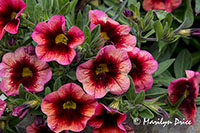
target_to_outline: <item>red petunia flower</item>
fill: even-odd
[[[34,121],[31,125],[26,127],[26,133],[55,133],[51,130],[50,130],[49,126],[48,128],[46,121],[45,123],[45,119],[41,118],[43,117],[36,116]],[[64,132],[60,132],[63,133],[68,133],[68,131],[62,131]]]
[[[0,99],[0,117],[1,117],[6,107],[6,102],[4,102],[4,101]]]
[[[52,72],[47,63],[41,61],[34,55],[30,55],[24,51],[28,48],[24,47],[20,47],[13,53],[6,53],[3,57],[2,61],[0,64],[0,75],[2,79],[0,86],[1,90],[9,96],[10,95],[17,95],[18,93],[18,88],[20,84],[21,83],[22,83],[25,89],[30,92],[39,92],[43,90],[44,88],[45,83],[46,83],[51,79],[52,73]]]
[[[182,2],[182,0],[144,0],[143,3],[143,5],[142,5],[144,9],[145,10],[147,11],[151,9],[160,10],[164,10],[168,12],[170,12],[179,7],[179,6]]]
[[[96,25],[100,24],[101,28],[101,37],[102,37],[107,41],[110,43],[114,44],[116,48],[122,49],[128,51],[130,51],[135,47],[136,43],[136,37],[130,34],[130,29],[128,25],[121,25],[117,22],[108,17],[103,11],[97,10],[91,10],[89,11],[90,25],[90,26],[91,31]]]
[[[131,64],[130,60],[126,51],[118,49],[111,45],[110,45],[101,49],[98,53],[96,57],[96,59],[91,59],[88,61],[78,66],[76,73],[77,78],[83,85],[84,90],[89,94],[94,96],[96,98],[101,98],[105,96],[109,89],[112,94],[114,94],[119,95],[127,91],[129,87],[130,83],[130,81],[127,75],[130,72],[131,68]]]
[[[183,114],[186,118],[186,120],[190,120],[192,123],[192,125],[195,121],[195,116],[196,110],[195,99],[198,95],[199,89],[199,85],[198,85],[200,81],[200,73],[198,72],[194,72],[190,70],[186,70],[186,72],[187,78],[180,78],[175,80],[171,82],[170,83],[168,89],[169,99],[172,104],[174,104],[183,96],[185,96],[185,98],[181,104],[180,104],[179,108],[182,112]]]
[[[23,11],[25,10],[26,6],[26,5],[23,0],[0,0],[0,41],[1,39],[5,33],[6,31],[12,34],[16,34],[18,30],[18,27],[20,23],[20,19],[18,18]]]
[[[49,23],[41,22],[36,25],[35,29],[32,35],[33,40],[39,44],[36,47],[36,55],[43,61],[49,62],[54,60],[63,65],[67,65],[71,63],[76,55],[76,53],[74,49],[73,48],[77,46],[82,44],[84,40],[84,35],[82,31],[77,27],[75,26],[71,27],[67,33],[66,35],[65,32],[65,20],[64,16],[60,15],[55,15],[47,22]]]
[[[71,130],[77,132],[81,131],[85,128],[86,124],[89,119],[94,113],[97,103],[95,98],[87,94],[85,94],[81,87],[73,83],[69,83],[62,86],[56,91],[49,94],[43,99],[41,106],[42,112],[44,112],[47,116],[47,122],[50,129],[56,132],[59,132],[65,130]]]
[[[126,114],[121,113],[115,110],[112,110],[105,106],[104,104],[100,103],[99,103],[96,108],[94,115],[92,116],[88,122],[88,124],[92,127],[96,127],[93,129],[93,133],[125,133],[126,131],[122,123],[126,118]]]
[[[153,80],[152,75],[156,70],[158,66],[158,64],[156,60],[154,60],[153,56],[148,52],[144,50],[140,50],[140,49],[135,47],[131,52],[128,52],[129,57],[132,63],[132,68],[129,74],[130,74],[133,80],[136,90],[138,93],[142,90],[147,90],[151,88],[153,84]]]

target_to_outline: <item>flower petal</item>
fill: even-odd
[[[15,19],[11,21],[6,24],[4,28],[6,31],[12,34],[16,34],[18,32],[18,28],[20,23],[20,19]]]
[[[54,15],[54,17],[53,15],[49,21],[48,20],[48,25],[51,30],[52,31],[57,33],[61,33],[59,32],[64,33],[65,31],[65,17],[62,15]]]

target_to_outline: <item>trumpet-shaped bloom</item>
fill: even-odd
[[[133,80],[136,90],[138,93],[142,90],[147,90],[151,88],[153,84],[153,80],[152,75],[156,70],[158,66],[158,64],[156,60],[154,60],[153,56],[148,52],[144,50],[140,50],[139,48],[133,48],[135,49],[130,52],[128,52],[128,54],[132,63],[132,68],[130,74]]]
[[[56,91],[49,94],[43,99],[41,106],[42,112],[46,114],[47,116],[47,122],[49,127],[52,131],[59,132],[65,130],[71,130],[77,132],[81,131],[85,128],[86,124],[90,117],[94,114],[95,108],[97,104],[96,99],[90,95],[84,93],[84,92],[81,87],[73,83],[69,83],[62,86]]]
[[[0,117],[1,117],[6,107],[6,102],[4,102],[4,101],[0,99]]]
[[[182,2],[182,0],[144,0],[143,3],[143,5],[142,5],[144,9],[145,10],[147,11],[151,9],[160,10],[164,10],[168,12],[170,12],[179,7],[179,6]]]
[[[130,29],[128,25],[121,25],[117,22],[108,17],[103,11],[97,10],[91,10],[89,11],[90,25],[90,29],[92,30],[96,25],[100,24],[101,28],[101,33],[100,33],[102,38],[107,41],[112,42],[115,46],[117,48],[122,49],[128,51],[130,51],[135,47],[136,43],[136,37],[130,34]]]
[[[94,96],[96,98],[101,98],[105,96],[108,91],[109,91],[113,94],[119,95],[127,91],[129,87],[130,83],[130,81],[127,75],[130,72],[131,68],[131,64],[130,60],[126,51],[118,49],[111,45],[110,45],[101,49],[98,53],[96,57],[96,59],[91,59],[84,63],[78,66],[76,73],[77,78],[83,85],[84,90],[89,94]]]
[[[28,55],[30,54],[25,52],[27,48],[25,47],[20,47],[13,53],[6,53],[3,57],[2,61],[0,64],[0,75],[2,79],[0,86],[1,90],[9,96],[10,95],[17,95],[18,93],[18,88],[21,83],[27,91],[32,92],[39,92],[43,90],[45,83],[46,83],[51,79],[52,73],[52,72],[47,63],[41,61],[34,55]]]
[[[115,110],[112,110],[105,106],[104,104],[100,103],[99,103],[96,108],[94,115],[92,116],[88,122],[89,125],[93,127],[95,127],[93,131],[93,133],[125,133],[126,131],[122,123],[126,118],[126,114],[121,113]]]
[[[36,54],[40,60],[47,62],[55,60],[56,61],[60,64],[65,65],[67,65],[71,63],[76,55],[76,53],[74,49],[73,48],[77,46],[82,44],[84,40],[84,35],[82,31],[77,27],[75,26],[71,27],[67,33],[66,35],[65,32],[65,20],[64,16],[60,15],[55,15],[47,22],[49,23],[41,22],[36,25],[36,26],[34,31],[32,35],[33,40],[38,44],[36,47]]]
[[[180,78],[175,80],[171,82],[170,83],[168,89],[169,99],[172,104],[174,104],[183,96],[185,96],[185,98],[181,104],[180,104],[179,108],[182,112],[183,114],[186,118],[186,120],[190,120],[192,123],[192,125],[195,121],[195,116],[196,110],[195,99],[198,95],[199,89],[199,85],[198,85],[200,81],[200,73],[198,72],[194,72],[190,70],[186,70],[186,72],[187,78]]]
[[[1,39],[5,33],[6,31],[12,34],[16,34],[18,30],[18,27],[20,23],[20,19],[18,18],[23,11],[25,10],[26,6],[26,5],[23,0],[0,0],[0,41]]]

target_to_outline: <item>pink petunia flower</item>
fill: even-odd
[[[1,117],[6,107],[6,102],[0,99],[0,117]]]
[[[48,64],[39,60],[35,55],[28,55],[30,54],[25,52],[27,48],[28,47],[20,47],[13,53],[6,53],[3,57],[2,61],[0,64],[0,75],[2,79],[0,86],[1,90],[9,96],[12,95],[16,95],[19,93],[18,90],[19,85],[22,83],[25,89],[30,92],[39,92],[43,90],[44,89],[44,85],[51,79],[52,73],[51,69],[50,69]]]
[[[85,94],[81,87],[73,83],[69,83],[62,86],[56,91],[49,94],[43,99],[41,106],[42,112],[46,114],[47,116],[47,122],[49,127],[52,131],[59,132],[65,130],[71,130],[75,132],[79,132],[83,130],[85,127],[89,119],[94,113],[97,102],[95,98],[87,94]]]
[[[168,12],[171,12],[175,9],[179,7],[179,6],[182,2],[182,0],[144,0],[143,3],[143,5],[142,5],[144,9],[145,10],[147,11],[151,9],[160,10],[164,10]]]
[[[96,127],[93,129],[93,133],[125,133],[126,131],[126,130],[122,124],[122,123],[126,118],[126,114],[121,113],[115,110],[112,110],[105,106],[104,104],[100,103],[99,103],[96,108],[94,115],[92,116],[88,122],[89,126],[94,127]]]
[[[183,114],[186,118],[186,120],[187,120],[191,121],[192,125],[195,121],[195,116],[196,110],[195,99],[198,95],[199,89],[199,85],[198,85],[200,81],[200,73],[198,72],[194,72],[190,70],[186,70],[186,72],[187,78],[180,78],[175,80],[171,82],[170,83],[168,89],[169,99],[172,104],[174,104],[183,96],[185,96],[185,98],[181,104],[180,104],[179,108]]]
[[[89,94],[94,96],[96,98],[101,98],[105,96],[108,91],[109,91],[113,94],[119,95],[127,91],[129,87],[130,83],[130,81],[127,75],[130,72],[131,68],[131,64],[130,60],[126,51],[118,49],[111,45],[110,45],[101,49],[98,53],[96,57],[96,59],[91,59],[84,63],[78,66],[76,73],[77,78],[83,85],[84,90]]]
[[[20,19],[18,18],[23,11],[25,10],[26,6],[26,5],[23,0],[0,0],[0,40],[1,40],[6,31],[12,34],[16,34],[18,32],[18,28],[20,23]]]
[[[148,52],[144,50],[140,50],[140,49],[135,47],[132,51],[128,52],[129,57],[132,63],[132,68],[129,74],[130,74],[133,80],[136,90],[138,93],[142,90],[147,90],[151,88],[153,84],[153,80],[152,75],[156,70],[158,68],[158,64],[156,60],[154,60],[153,56]]]
[[[76,26],[72,26],[67,33],[66,35],[65,32],[65,20],[64,16],[60,15],[55,15],[47,22],[49,23],[41,22],[36,25],[36,26],[34,31],[32,35],[33,40],[39,44],[36,47],[36,54],[40,60],[47,62],[55,60],[56,61],[60,64],[65,65],[67,65],[71,63],[76,55],[76,53],[74,49],[73,48],[77,46],[82,44],[84,40],[84,35],[82,31],[77,27]]]
[[[121,25],[117,22],[108,17],[103,11],[97,10],[91,10],[89,11],[90,25],[90,29],[92,30],[96,25],[100,24],[101,28],[101,37],[105,40],[111,44],[114,44],[116,48],[122,49],[128,51],[130,51],[135,47],[136,43],[136,37],[130,34],[130,29],[128,25]]]

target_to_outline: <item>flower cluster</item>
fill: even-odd
[[[165,58],[157,58],[162,54],[167,43],[164,37],[171,35],[171,39],[174,35],[178,36],[199,35],[199,29],[180,29],[169,31],[165,35],[163,29],[155,25],[162,20],[157,20],[154,25],[147,27],[155,27],[145,36],[142,35],[147,32],[143,29],[153,21],[153,16],[148,16],[151,12],[145,17],[148,19],[137,18],[139,15],[134,5],[134,12],[127,9],[123,12],[123,19],[118,19],[118,14],[113,17],[109,14],[97,9],[87,11],[86,16],[81,16],[84,22],[87,15],[88,22],[81,27],[80,22],[73,19],[80,18],[81,11],[77,16],[70,17],[64,14],[64,10],[68,11],[75,4],[71,0],[69,8],[65,7],[58,10],[52,6],[52,14],[44,13],[44,19],[34,24],[34,20],[30,21],[26,15],[31,13],[25,10],[28,5],[22,0],[0,0],[0,41],[4,41],[11,50],[4,51],[0,64],[0,85],[1,95],[7,98],[0,98],[0,117],[5,117],[6,124],[13,119],[22,119],[29,113],[35,115],[35,119],[33,123],[25,128],[27,133],[52,132],[61,132],[68,133],[68,131],[77,132],[87,130],[87,126],[93,127],[93,133],[124,133],[129,132],[133,133],[134,129],[126,122],[127,112],[134,121],[139,117],[154,116],[152,112],[156,113],[167,118],[172,117],[176,112],[180,113],[194,124],[195,120],[196,106],[195,100],[197,99],[199,92],[200,73],[190,70],[186,70],[186,74],[187,78],[179,78],[162,82],[162,78],[172,74],[163,67],[168,67],[173,63],[165,64],[173,60],[160,63],[163,59],[172,57],[170,49]],[[144,0],[142,5],[145,11],[151,10],[164,10],[169,13],[180,6],[183,0]],[[161,105],[156,103],[161,97],[165,97],[163,103],[168,100],[168,106],[165,106],[166,110],[162,109]],[[160,41],[152,45],[150,50],[142,45],[143,42],[150,41]],[[26,34],[27,30],[32,31],[27,35],[28,39],[14,34]],[[156,32],[156,38],[145,38],[150,36]],[[155,98],[154,95],[162,93],[166,94]],[[152,93],[154,89],[163,90],[160,92]],[[35,26],[25,29],[26,24]],[[158,47],[159,54],[154,51],[155,47]],[[164,28],[167,27],[171,20],[163,20],[168,21]],[[23,22],[20,26],[20,14]],[[41,6],[36,0],[37,8]],[[6,127],[0,127],[3,131]],[[126,17],[128,21],[124,24]],[[165,46],[161,46],[163,42]],[[8,40],[7,35],[10,36]]]

